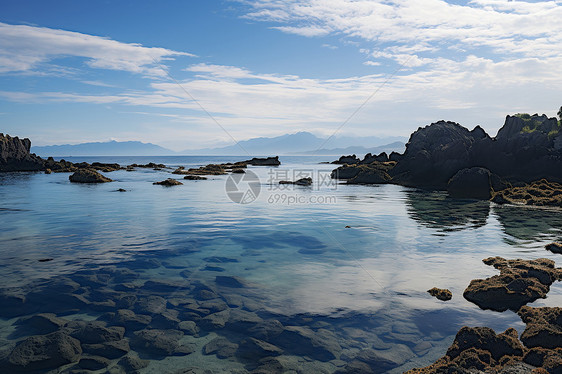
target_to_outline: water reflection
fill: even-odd
[[[459,231],[465,229],[472,229],[485,226],[490,212],[490,203],[487,201],[481,201],[450,198],[446,192],[438,191],[411,190],[405,192],[406,196],[406,205],[409,216],[423,226],[442,231]]]
[[[494,205],[493,210],[493,214],[500,223],[501,227],[504,232],[512,237],[520,240],[529,241],[554,240],[562,238],[562,211],[554,209],[537,208],[517,206],[506,206]]]

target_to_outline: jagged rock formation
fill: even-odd
[[[21,139],[0,133],[0,171],[36,171],[45,170],[44,164],[44,160],[34,154],[30,154],[31,142],[28,138]]]
[[[493,193],[492,201],[499,204],[503,204],[507,203],[539,206],[562,207],[562,185],[558,183],[554,183],[543,179],[526,185],[518,187],[512,187],[501,190],[497,192]]]
[[[370,165],[387,160],[396,162],[396,166],[388,170],[389,178],[372,178],[368,183],[391,183],[414,187],[445,190],[450,186],[451,194],[458,197],[483,198],[488,199],[496,192],[509,186],[506,182],[527,183],[545,178],[552,182],[562,182],[562,129],[556,118],[549,118],[545,115],[518,114],[513,116],[507,116],[504,125],[493,139],[478,125],[471,131],[457,123],[446,121],[440,121],[419,129],[412,134],[403,155],[397,154],[373,156],[369,154],[361,161],[355,156],[343,156],[335,163],[351,165]],[[348,175],[353,173],[351,169],[345,170],[340,168],[340,175]],[[472,189],[464,187],[466,181],[475,184]]]

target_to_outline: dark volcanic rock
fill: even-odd
[[[440,289],[435,287],[427,291],[431,296],[435,297],[440,300],[444,301],[448,301],[452,298],[452,294],[450,290],[446,289]]]
[[[187,175],[182,179],[189,180],[207,180],[207,177],[196,175]]]
[[[361,161],[354,153],[353,155],[343,156],[342,156],[337,160],[332,162],[332,164],[336,164],[347,165],[347,164],[351,165],[360,163]]]
[[[17,321],[17,325],[24,325],[29,327],[37,333],[42,335],[51,333],[57,331],[66,324],[66,320],[56,317],[56,315],[51,313],[42,313],[31,316],[23,318]]]
[[[526,328],[521,336],[521,341],[529,348],[535,347],[548,348],[562,348],[562,308],[558,307],[549,307],[535,308],[524,306],[517,312],[523,321],[527,324]]]
[[[44,160],[34,154],[30,154],[31,141],[27,138],[21,139],[0,133],[0,171],[34,171],[45,170],[44,164]]]
[[[17,345],[7,357],[7,371],[3,372],[27,371],[30,372],[34,371],[54,369],[67,364],[78,361],[82,352],[79,341],[62,332],[58,331],[50,334],[30,337],[24,340]]]
[[[347,183],[352,184],[372,184],[385,183],[389,182],[391,178],[388,172],[395,166],[395,162],[381,162],[375,161],[369,164],[357,165],[344,165],[332,171],[331,178],[334,179],[347,180]]]
[[[111,182],[112,180],[102,175],[95,170],[87,169],[80,169],[73,174],[69,176],[69,181],[76,183],[102,183]]]
[[[393,183],[416,187],[446,189],[448,181],[460,170],[475,167],[482,167],[510,182],[529,182],[545,178],[552,182],[562,182],[562,132],[557,120],[546,116],[515,115],[506,117],[505,123],[495,138],[491,138],[478,126],[471,131],[453,122],[440,121],[419,129],[411,135],[404,154],[398,158],[398,164],[390,174],[393,178]]]
[[[281,163],[278,156],[274,156],[276,157],[258,158],[253,158],[250,160],[244,161],[245,164],[256,166],[277,166],[281,165]]]
[[[160,185],[168,187],[180,185],[183,185],[183,183],[182,183],[177,180],[172,178],[169,178],[163,181],[157,182],[152,183],[155,185]]]
[[[296,180],[298,181],[283,181],[285,180],[279,181],[279,184],[290,184],[304,186],[308,186],[312,185],[312,181],[313,182],[311,177],[305,177],[307,178],[303,178]]]
[[[554,242],[545,246],[546,249],[554,253],[558,253],[562,254],[562,244],[560,243]]]
[[[470,198],[488,200],[490,199],[495,191],[502,190],[508,187],[499,177],[493,174],[487,169],[479,167],[473,167],[458,171],[449,181],[447,187],[450,196],[458,198]]]
[[[450,178],[454,176],[459,170],[472,166],[469,149],[475,140],[474,135],[469,130],[454,122],[439,121],[424,128],[420,128],[412,134],[406,146],[406,150],[403,156],[391,173],[394,182],[408,186],[445,189]]]
[[[552,283],[560,278],[560,269],[555,268],[554,261],[547,259],[527,260],[507,260],[500,257],[484,258],[483,262],[500,270],[500,274],[489,278],[472,280],[463,295],[468,300],[476,304],[481,308],[502,311],[509,309],[516,311],[522,306],[539,298],[545,298]]]

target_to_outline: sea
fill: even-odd
[[[163,163],[167,168],[159,170],[141,168],[103,173],[114,182],[90,185],[69,183],[69,173],[0,173],[0,288],[29,291],[60,278],[83,281],[85,273],[102,272],[109,267],[127,268],[136,274],[127,293],[144,297],[151,292],[167,300],[167,307],[179,311],[178,319],[187,319],[181,310],[183,298],[201,304],[196,293],[204,284],[232,309],[245,310],[264,324],[275,320],[292,329],[283,342],[273,339],[269,342],[281,349],[273,354],[288,372],[331,373],[344,370],[364,352],[374,352],[380,361],[380,372],[400,373],[415,367],[425,367],[444,355],[461,326],[489,326],[499,333],[512,326],[521,334],[525,327],[516,313],[483,310],[463,298],[463,292],[472,279],[490,277],[498,272],[481,261],[492,256],[527,259],[550,258],[560,263],[560,256],[546,251],[544,245],[562,239],[562,210],[498,205],[491,202],[448,198],[446,192],[421,190],[394,185],[348,185],[329,178],[334,167],[329,157],[303,156],[280,157],[281,166],[249,166],[245,174],[208,176],[208,180],[185,180],[171,173],[175,168],[241,161],[249,157],[67,157],[66,161],[130,164]],[[198,317],[193,320],[202,327],[196,335],[185,334],[180,342],[195,348],[191,354],[158,356],[131,347],[131,353],[149,361],[143,373],[180,373],[191,367],[214,373],[249,372],[263,363],[263,356],[217,355],[204,348],[211,341],[221,336],[240,346],[253,335],[255,321],[247,321],[244,328],[237,322],[211,328],[199,322]],[[0,319],[0,350],[8,351],[27,336],[17,333],[23,315]],[[62,313],[61,318],[92,321],[118,309],[109,306]],[[532,306],[562,306],[562,288],[558,282],[552,286],[547,298],[533,302]],[[426,293],[432,287],[451,289],[453,298],[442,302]],[[312,186],[280,185],[279,180],[293,181],[306,177],[312,178]],[[183,286],[153,289],[142,286],[148,281],[169,282]],[[169,187],[152,184],[168,178],[179,179],[184,185]],[[119,295],[116,282],[97,286],[109,290],[105,295]],[[36,304],[34,313],[49,312]],[[126,339],[134,339],[134,332],[126,331]],[[153,266],[137,266],[141,260]]]

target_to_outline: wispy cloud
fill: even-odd
[[[547,58],[559,55],[562,38],[562,4],[558,1],[521,1],[475,0],[462,4],[451,4],[442,0],[356,0],[352,1],[310,0],[253,0],[243,2],[251,6],[245,17],[255,20],[281,23],[275,28],[284,32],[312,37],[333,34],[337,34],[377,43],[386,54],[382,57],[401,59],[406,48],[411,55],[422,52],[445,50],[452,46],[464,48],[474,54],[476,48],[487,48],[490,52],[504,56],[535,57]],[[396,50],[397,46],[403,51]]]
[[[58,58],[71,56],[84,58],[87,66],[94,68],[124,71],[151,76],[161,76],[165,73],[155,64],[168,59],[172,59],[178,56],[195,56],[189,53],[154,47],[145,47],[139,44],[124,43],[103,37],[68,31],[24,25],[16,25],[0,23],[0,73],[13,72],[26,72],[35,71],[40,64],[46,63]]]

